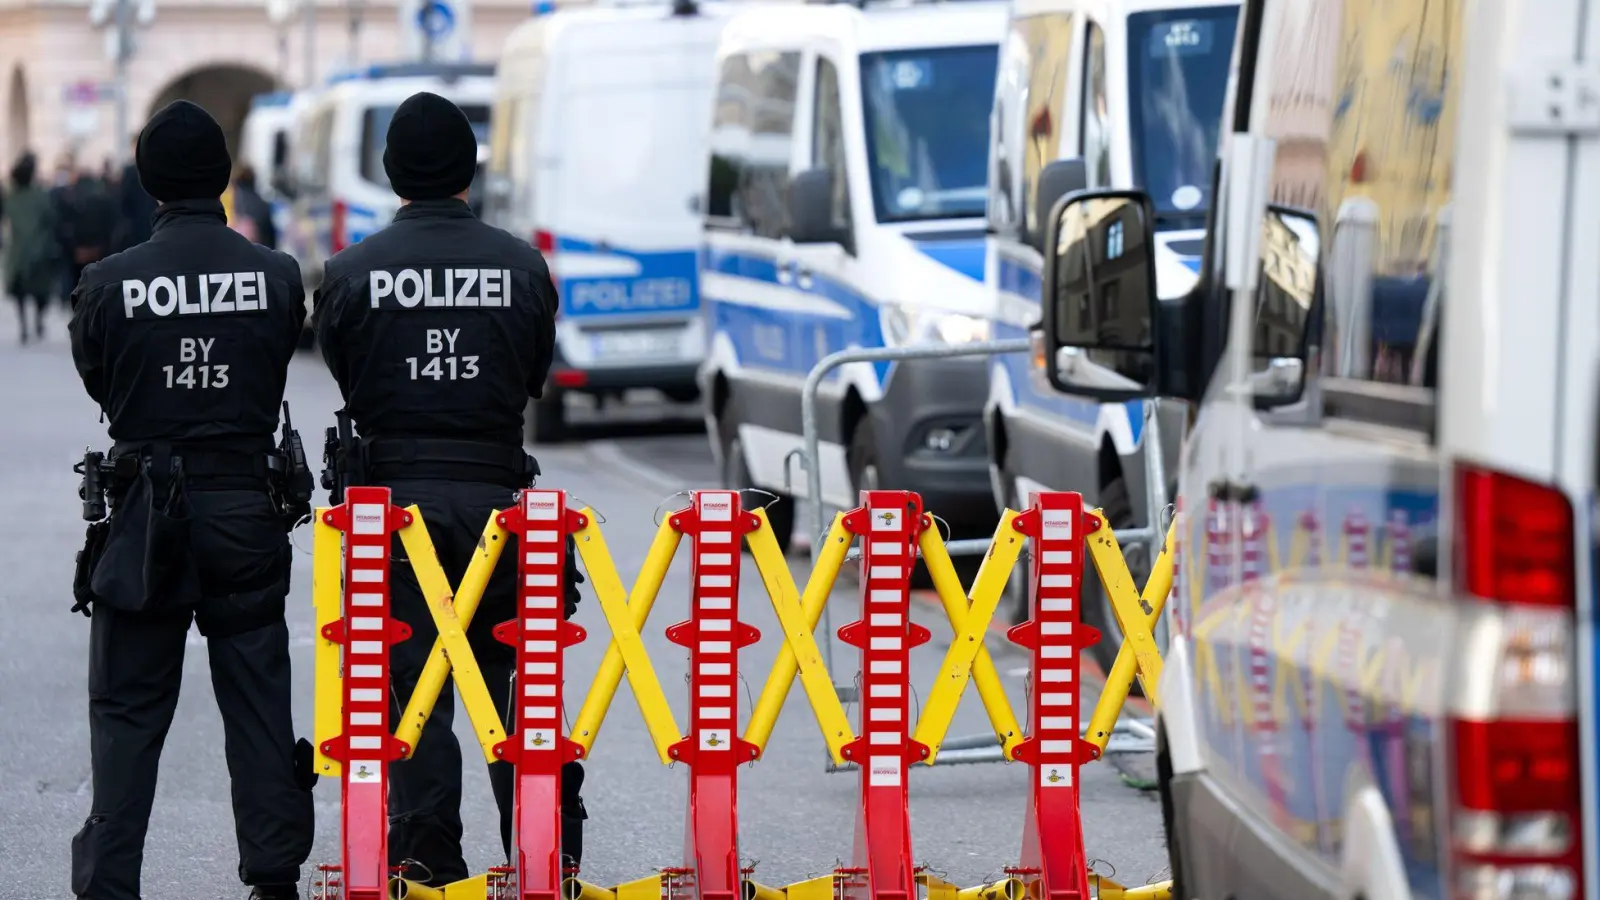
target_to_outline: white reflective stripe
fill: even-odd
[[[905,595],[903,591],[892,589],[873,589],[870,593],[870,601],[878,603],[900,603],[905,599]]]
[[[731,597],[727,596],[703,596],[698,599],[702,609],[713,610],[722,610],[731,609]]]
[[[552,684],[525,684],[524,691],[525,696],[534,697],[554,697],[556,693],[556,686]]]
[[[361,688],[350,690],[350,702],[383,702],[385,699],[385,693],[382,689]]]
[[[1046,716],[1041,718],[1040,723],[1040,729],[1057,729],[1072,730],[1075,726],[1073,717]]]
[[[525,651],[529,653],[552,653],[556,651],[558,645],[553,641],[530,641],[525,641]]]
[[[897,698],[902,696],[902,685],[896,683],[892,684],[877,684],[871,685],[869,692],[869,696],[874,697],[880,697]]]
[[[553,707],[540,706],[542,707],[527,707],[524,711],[524,719],[547,719],[554,718],[557,710]]]
[[[1073,598],[1069,597],[1057,597],[1055,598],[1040,598],[1040,605],[1041,611],[1054,612],[1071,612],[1073,608]]]
[[[383,667],[380,665],[352,665],[350,668],[349,677],[353,679],[376,678],[380,678],[384,677]]]
[[[351,558],[372,559],[383,558],[385,548],[381,545],[357,545],[351,547]]]
[[[725,641],[702,641],[699,645],[699,649],[702,653],[713,654],[726,653],[731,652],[731,642]]]
[[[1073,560],[1073,551],[1069,550],[1049,550],[1042,552],[1040,558],[1041,565],[1070,565]]]
[[[872,637],[870,644],[870,649],[877,650],[900,650],[902,643],[900,637]]]
[[[1046,574],[1040,576],[1040,588],[1071,588],[1073,585],[1073,577],[1069,574]]]
[[[555,574],[545,573],[531,573],[526,576],[525,583],[527,587],[553,587],[557,586],[558,578]]]
[[[383,724],[383,714],[379,712],[350,712],[349,717],[351,726],[361,725],[380,726]]]
[[[525,607],[529,609],[550,609],[557,608],[559,599],[551,595],[528,595],[525,600]]]
[[[1045,621],[1041,623],[1041,634],[1067,635],[1072,634],[1072,622]]]
[[[718,531],[713,532],[705,532],[699,535],[699,540],[704,543],[727,543],[731,542],[732,536],[730,532]]]
[[[525,554],[525,563],[531,565],[556,565],[558,562],[558,554],[551,552],[529,552]]]
[[[731,664],[725,663],[702,663],[699,667],[699,673],[703,676],[727,676],[731,674]]]
[[[725,619],[705,619],[699,623],[700,630],[709,632],[718,631],[731,631],[731,620]]]
[[[899,744],[902,740],[901,736],[898,732],[890,731],[876,731],[870,732],[869,739],[869,744],[882,745],[890,745]]]
[[[525,664],[524,670],[525,674],[532,675],[552,675],[556,674],[557,665],[552,662],[529,662]]]
[[[550,631],[555,630],[556,626],[555,620],[547,618],[534,618],[530,617],[523,620],[523,627],[528,630],[533,631]]]
[[[1043,740],[1039,742],[1039,753],[1057,753],[1070,754],[1075,750],[1074,741],[1068,740]]]
[[[362,616],[350,617],[351,630],[382,630],[383,626],[383,619],[380,617]]]
[[[1042,532],[1041,539],[1048,541],[1068,541],[1072,540],[1072,529],[1070,525],[1051,525],[1045,524],[1041,530]]]
[[[732,696],[732,685],[713,685],[707,684],[699,686],[699,695],[704,698],[727,698]]]
[[[699,712],[700,718],[704,720],[725,720],[731,718],[731,707],[702,707]]]
[[[901,712],[898,708],[890,707],[880,707],[869,710],[869,721],[900,721],[902,717]]]
[[[384,603],[382,594],[376,593],[353,593],[351,596],[351,606],[380,606]]]
[[[1072,657],[1072,645],[1047,645],[1041,647],[1040,651],[1042,658],[1053,659],[1067,659]]]
[[[898,566],[871,566],[868,578],[873,579],[899,579],[903,577],[904,569]]]
[[[380,583],[384,581],[384,571],[380,569],[351,569],[351,578],[352,582],[363,583]]]
[[[363,655],[381,654],[384,649],[384,644],[380,641],[353,641],[349,644],[350,654]]]
[[[559,538],[557,531],[527,531],[525,537],[527,543],[538,544],[547,544],[557,542]]]
[[[731,565],[732,559],[732,555],[728,553],[702,553],[699,558],[700,565],[710,566],[724,566]]]
[[[352,736],[348,738],[348,747],[352,749],[381,749],[383,742],[382,737],[376,736]]]
[[[895,627],[901,625],[903,621],[902,617],[898,614],[894,613],[875,613],[870,616],[870,624],[874,626]]]
[[[869,672],[873,674],[896,674],[900,673],[902,669],[900,660],[875,660],[870,662],[869,667]]]
[[[1072,681],[1072,671],[1069,669],[1045,669],[1040,672],[1040,681],[1046,683],[1052,683],[1056,682],[1069,683]]]
[[[903,556],[907,545],[898,542],[874,541],[870,543],[870,552],[875,555]]]
[[[728,588],[732,586],[732,576],[728,575],[701,575],[699,581],[700,587],[705,588]]]
[[[1055,693],[1040,693],[1040,706],[1073,706],[1073,693]]]

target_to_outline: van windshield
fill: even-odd
[[[997,67],[997,46],[988,45],[862,54],[861,62],[864,120],[874,208],[879,222],[983,216],[986,210],[989,125]]]
[[[1169,218],[1194,216],[1198,221],[1210,203],[1211,176],[1216,156],[1237,14],[1235,5],[1140,13],[1128,17],[1129,50],[1128,95],[1140,99],[1129,107],[1135,183],[1150,195],[1157,213]]]
[[[389,180],[383,166],[387,130],[397,109],[397,105],[372,106],[365,111],[362,127],[360,172],[363,179],[385,188],[389,188]],[[461,108],[472,127],[480,147],[487,147],[489,139],[490,108],[486,105],[462,104]],[[473,194],[479,193],[476,189],[479,185],[475,178]]]

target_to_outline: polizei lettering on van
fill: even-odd
[[[125,318],[163,318],[175,315],[182,316],[265,311],[267,293],[264,272],[250,272],[163,276],[148,280],[126,279],[121,282]]]
[[[447,268],[430,269],[407,269],[395,271],[375,270],[369,273],[370,300],[371,308],[466,307],[508,307],[510,303],[511,270],[505,269]]]
[[[588,311],[603,312],[664,311],[685,309],[693,306],[693,296],[690,280],[682,278],[644,278],[635,280],[573,281],[568,284],[572,312],[577,313]]]

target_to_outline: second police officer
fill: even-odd
[[[71,889],[82,900],[139,900],[141,863],[162,749],[178,701],[187,634],[192,620],[205,638],[213,688],[222,717],[239,853],[239,874],[255,898],[291,900],[313,840],[311,745],[293,737],[286,601],[290,570],[289,527],[309,511],[311,480],[294,443],[272,446],[288,369],[304,322],[305,296],[295,260],[252,243],[226,226],[221,198],[232,166],[222,129],[202,108],[180,100],[155,113],[137,140],[136,167],[144,189],[159,202],[151,240],[86,267],[72,299],[71,349],[83,385],[108,418],[112,452],[85,454],[83,497],[91,538],[80,558],[73,592],[91,617],[88,686],[93,794],[89,817],[72,842]],[[111,517],[105,521],[103,487],[110,497]]]
[[[402,205],[390,225],[329,259],[314,305],[316,337],[346,403],[339,432],[347,438],[334,456],[340,476],[334,488],[361,483],[391,486],[397,506],[419,505],[447,577],[457,585],[468,567],[489,514],[512,505],[514,491],[530,486],[539,470],[521,442],[528,398],[540,396],[552,359],[557,298],[546,263],[534,247],[476,219],[466,202],[478,159],[476,137],[463,111],[439,95],[418,92],[399,106],[387,131],[383,167]],[[406,877],[435,887],[469,877],[461,846],[462,753],[453,729],[453,694],[447,682],[410,758],[393,765],[389,790],[390,862]],[[516,650],[492,637],[492,626],[517,616],[515,567],[501,564],[493,575],[466,634],[504,722],[510,705]],[[413,633],[391,651],[396,714],[408,701],[438,635],[422,593],[396,542],[392,611]],[[583,769],[574,761],[562,771],[562,846],[572,865],[581,857]],[[514,772],[503,762],[488,765],[505,849],[510,859]],[[572,615],[578,598],[576,563],[568,565],[566,616]]]

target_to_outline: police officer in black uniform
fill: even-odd
[[[142,185],[159,203],[150,241],[86,267],[72,298],[71,347],[85,389],[108,417],[111,453],[86,455],[85,507],[97,502],[102,481],[112,501],[110,521],[93,526],[74,587],[82,610],[92,603],[89,679],[93,798],[90,816],[73,841],[72,891],[85,900],[137,900],[145,836],[155,793],[159,759],[179,695],[186,636],[193,619],[206,639],[212,682],[224,726],[242,881],[253,888],[251,898],[292,900],[314,836],[310,744],[294,737],[285,603],[290,569],[289,520],[309,510],[309,477],[300,500],[289,501],[286,457],[273,446],[279,406],[306,307],[301,277],[292,257],[257,246],[227,227],[220,197],[228,184],[231,161],[221,128],[201,107],[179,100],[156,113],[139,136],[135,160]]]
[[[391,486],[397,505],[419,505],[447,577],[456,585],[469,565],[489,514],[512,505],[514,492],[531,484],[539,469],[522,447],[523,416],[529,397],[540,396],[552,359],[557,298],[545,261],[532,246],[475,219],[466,201],[476,166],[477,140],[463,111],[436,94],[417,93],[400,105],[389,126],[383,163],[393,189],[404,203],[390,225],[329,259],[315,302],[315,333],[359,436],[337,451],[340,487],[356,482]],[[453,692],[447,683],[411,757],[393,765],[389,790],[391,864],[403,867],[406,877],[435,886],[469,877],[461,847],[462,754],[453,730]],[[494,573],[467,633],[503,722],[512,700],[515,649],[494,639],[491,628],[517,616],[515,571],[509,552]],[[397,565],[392,583],[393,611],[414,633],[391,650],[396,715],[408,701],[438,634],[410,567]],[[583,768],[571,762],[563,772],[562,847],[573,865],[581,857]],[[509,860],[514,773],[507,762],[488,766]],[[576,609],[578,571],[569,563],[566,616]],[[394,543],[397,564],[405,557],[399,542]]]

